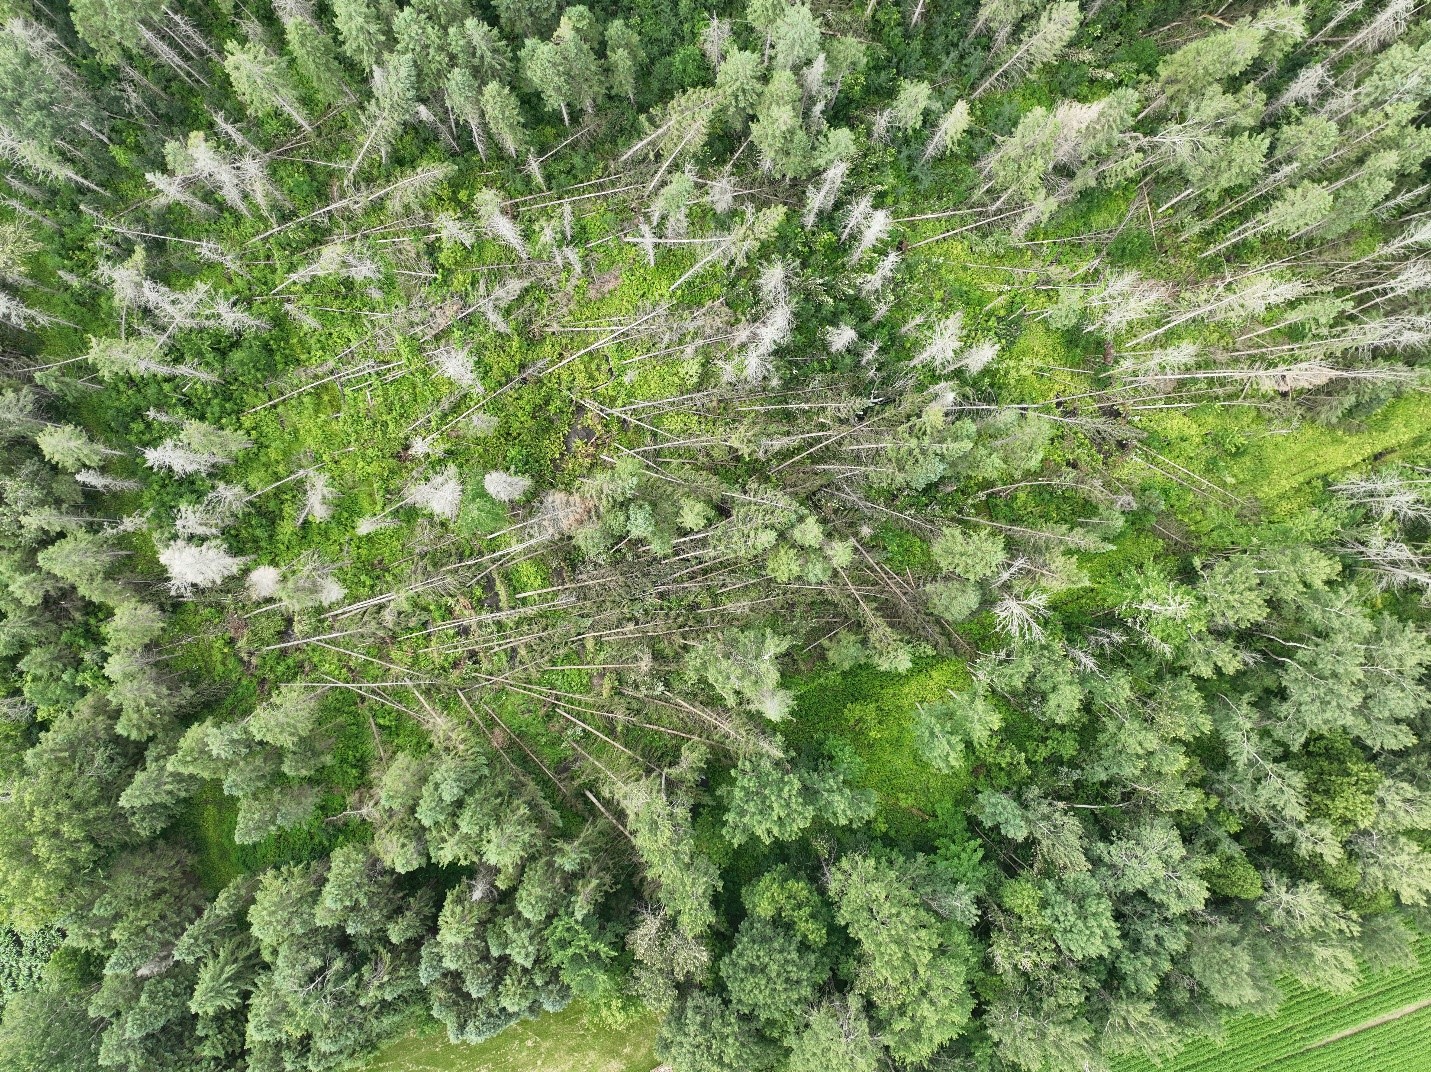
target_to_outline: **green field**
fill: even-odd
[[[1431,1007],[1423,1006],[1414,1011],[1325,1045],[1318,1046],[1264,1067],[1274,1068],[1279,1072],[1325,1072],[1332,1069],[1358,1069],[1379,1072],[1417,1072],[1431,1067],[1431,1054],[1427,1050],[1427,1041],[1431,1036]]]
[[[1416,944],[1420,965],[1412,970],[1388,970],[1369,974],[1361,986],[1349,994],[1335,995],[1288,984],[1288,998],[1275,1017],[1243,1017],[1231,1022],[1223,1040],[1202,1040],[1192,1043],[1175,1058],[1158,1066],[1142,1058],[1116,1062],[1116,1072],[1301,1072],[1345,1069],[1349,1072],[1421,1072],[1431,1068],[1431,941],[1424,937]]]
[[[367,1067],[365,1072],[649,1072],[657,1063],[652,1050],[656,1023],[648,1018],[617,1030],[590,1022],[579,1007],[574,1007],[511,1027],[494,1038],[475,1046],[449,1043],[442,1029],[415,1031],[384,1046]]]

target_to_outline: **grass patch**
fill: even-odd
[[[491,1039],[476,1046],[449,1042],[444,1031],[436,1025],[414,1031],[385,1045],[365,1067],[365,1072],[650,1072],[657,1064],[653,1049],[656,1030],[655,1018],[644,1018],[624,1028],[609,1028],[589,1021],[579,1006],[572,1007],[512,1026]]]

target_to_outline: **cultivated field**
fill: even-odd
[[[1418,943],[1419,966],[1413,970],[1393,970],[1370,974],[1361,986],[1347,995],[1332,995],[1290,985],[1288,999],[1276,1017],[1245,1017],[1232,1023],[1223,1042],[1205,1040],[1192,1044],[1175,1059],[1162,1065],[1160,1072],[1324,1072],[1335,1069],[1350,1072],[1423,1072],[1431,1067],[1431,941],[1423,937]],[[1117,1063],[1118,1072],[1149,1072],[1158,1067],[1145,1060],[1128,1060]]]

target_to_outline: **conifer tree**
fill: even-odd
[[[756,116],[751,126],[751,138],[761,155],[762,165],[775,176],[782,178],[798,178],[806,175],[815,167],[815,152],[811,137],[804,124],[800,108],[800,89],[793,74],[787,71],[779,71],[772,75],[761,96]]]
[[[298,72],[314,93],[325,105],[336,106],[351,100],[352,94],[338,59],[338,50],[331,37],[320,27],[307,18],[295,17],[284,20],[284,29],[287,46]]]
[[[732,49],[723,59],[717,72],[716,87],[725,107],[738,127],[742,127],[750,113],[754,111],[761,98],[762,92],[759,57],[755,53]]]
[[[516,158],[524,151],[528,143],[528,135],[522,120],[518,101],[509,88],[497,82],[488,82],[481,90],[480,103],[482,115],[494,139],[509,156]]]
[[[616,19],[607,24],[605,36],[605,56],[612,89],[634,105],[640,71],[645,58],[639,36],[622,20]]]
[[[776,70],[793,70],[807,66],[815,59],[820,50],[820,25],[808,5],[802,2],[785,5],[776,21],[769,27],[769,40],[773,48],[773,65]]]
[[[342,51],[364,71],[372,69],[391,47],[391,23],[397,9],[391,0],[333,0],[333,11]]]
[[[108,452],[90,440],[83,429],[73,425],[53,425],[42,430],[36,437],[36,443],[49,461],[62,468],[72,472],[98,465]]]
[[[304,129],[311,129],[308,119],[297,105],[297,93],[283,58],[269,51],[257,42],[249,42],[242,46],[230,41],[225,48],[224,67],[235,92],[253,115],[261,116],[280,111]]]
[[[71,6],[71,18],[76,32],[106,63],[117,64],[123,60],[125,52],[139,51],[143,26],[156,22],[163,9],[162,0],[142,0],[138,3],[120,2],[116,0],[77,0]]]
[[[513,39],[520,40],[543,36],[550,32],[557,18],[558,6],[555,0],[493,0],[501,26]]]

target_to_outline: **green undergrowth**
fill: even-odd
[[[1166,411],[1141,423],[1148,437],[1129,450],[1121,476],[1156,489],[1193,537],[1217,545],[1247,545],[1247,540],[1282,531],[1303,539],[1324,537],[1336,524],[1321,512],[1326,502],[1324,484],[1369,465],[1401,461],[1418,464],[1431,457],[1431,396],[1412,393],[1394,400],[1357,421],[1336,428],[1309,421],[1293,423],[1265,416],[1252,408],[1227,404]]]
[[[823,668],[795,680],[796,714],[782,729],[782,737],[795,749],[822,750],[844,765],[855,783],[877,791],[882,806],[880,818],[890,834],[903,841],[917,840],[922,825],[961,800],[970,781],[967,771],[943,773],[921,759],[914,737],[914,718],[918,705],[938,703],[969,684],[969,673],[961,660],[928,660],[902,675],[862,666],[841,672]]]

